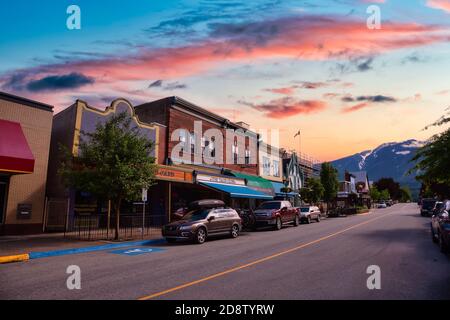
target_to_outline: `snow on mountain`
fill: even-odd
[[[338,169],[341,178],[343,177],[345,170],[350,171],[367,171],[370,180],[375,181],[383,177],[391,177],[402,185],[408,185],[412,190],[416,190],[421,186],[415,179],[415,174],[409,175],[407,173],[413,166],[411,160],[417,149],[423,146],[424,142],[413,139],[401,142],[393,142],[385,143],[372,150],[368,150],[346,157],[331,162],[333,166]]]

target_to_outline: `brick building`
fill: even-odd
[[[270,182],[258,176],[258,136],[243,123],[234,123],[229,120],[178,97],[169,97],[137,106],[134,110],[141,120],[147,122],[157,122],[167,126],[165,163],[168,169],[175,173],[179,170],[191,171],[193,179],[189,188],[185,186],[186,181],[168,181],[168,183],[159,183],[156,188],[163,188],[168,196],[164,201],[164,208],[161,212],[172,212],[184,206],[191,201],[204,198],[220,198],[230,205],[237,208],[244,208],[255,207],[259,200],[273,199],[273,190]]]
[[[0,91],[0,234],[21,234],[38,233],[43,231],[43,227],[45,208],[45,194],[53,113],[53,107],[49,105],[9,94]]]

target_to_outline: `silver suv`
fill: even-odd
[[[305,223],[309,224],[313,220],[320,222],[321,217],[321,213],[320,209],[316,206],[303,206],[299,208],[299,214],[301,223]]]

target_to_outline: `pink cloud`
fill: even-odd
[[[291,86],[291,87],[273,88],[269,89],[265,89],[263,90],[269,92],[273,93],[287,95],[291,95],[293,94],[295,89],[296,89],[296,86]]]
[[[447,12],[450,13],[450,0],[428,0],[427,2],[427,6],[435,9],[439,9]]]
[[[341,112],[344,113],[349,113],[354,112],[360,110],[369,106],[369,103],[361,103],[353,106],[344,108]]]
[[[151,79],[170,79],[196,75],[226,63],[263,61],[270,58],[291,58],[311,60],[343,59],[357,55],[371,55],[404,48],[416,47],[449,40],[448,30],[438,26],[429,26],[412,23],[384,23],[382,30],[368,30],[364,21],[345,20],[334,17],[303,17],[287,18],[247,24],[246,28],[251,32],[239,32],[234,25],[222,26],[219,36],[212,34],[210,38],[186,46],[166,48],[146,48],[133,55],[91,60],[69,61],[64,63],[43,65],[26,69],[18,70],[0,76],[0,84],[4,89],[8,89],[8,84],[12,78],[18,74],[23,74],[22,85],[50,76],[63,75],[76,72],[96,80],[94,84],[90,85],[90,92],[98,92],[118,83],[129,88],[135,86],[135,82]],[[78,89],[47,93],[46,97],[52,95],[77,94],[87,89],[77,88]],[[148,96],[148,93],[142,92],[140,96]],[[41,95],[34,92],[31,96]]]
[[[266,103],[256,104],[243,101],[240,101],[241,104],[249,106],[256,110],[262,112],[266,117],[270,118],[279,119],[286,118],[300,114],[310,114],[319,112],[325,109],[327,106],[325,102],[317,100],[304,100],[298,99],[291,97],[283,97],[285,98],[276,99]]]

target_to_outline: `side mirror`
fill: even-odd
[[[208,217],[207,221],[208,219],[208,222],[214,221],[212,220],[215,220],[215,216],[212,216]]]

